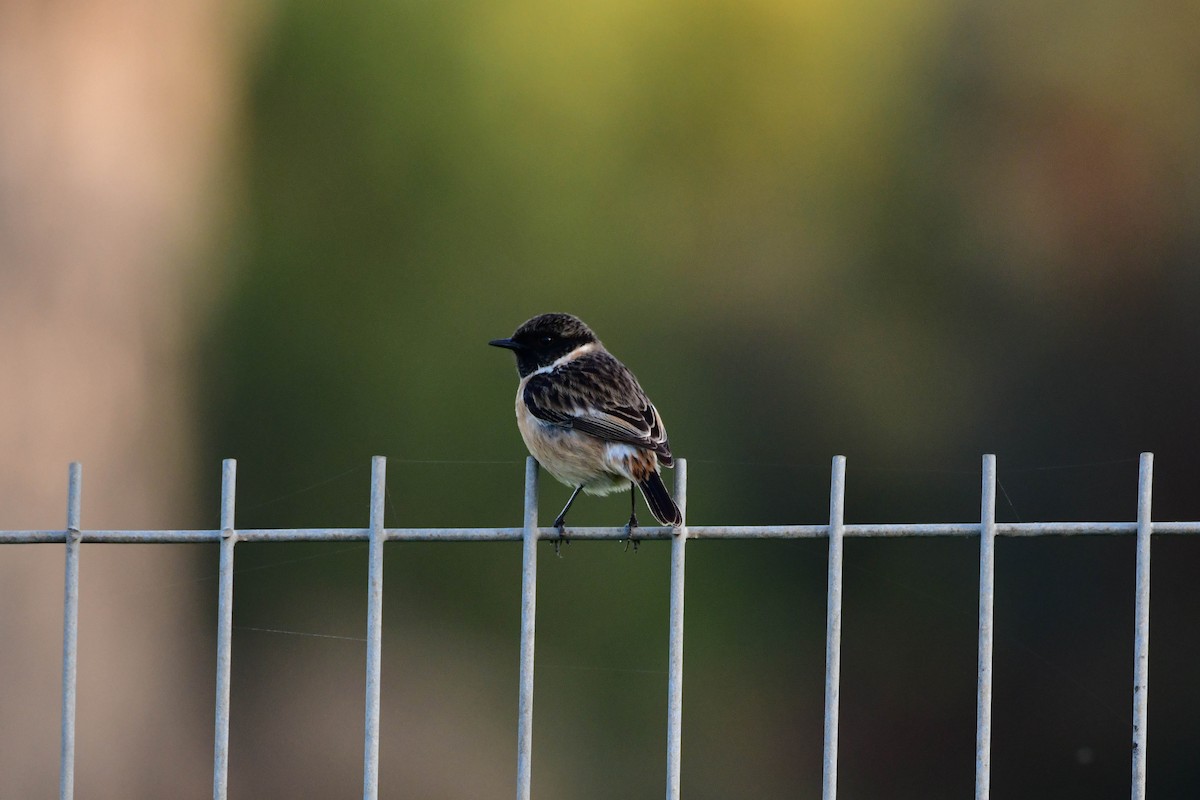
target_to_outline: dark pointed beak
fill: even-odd
[[[523,349],[523,345],[510,338],[505,338],[501,339],[496,339],[489,341],[489,345],[502,348],[509,349],[514,351]]]

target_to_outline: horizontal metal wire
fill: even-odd
[[[1136,534],[1137,522],[1045,522],[1041,523],[996,523],[996,535],[1013,537]],[[829,526],[825,524],[799,525],[736,526],[689,526],[689,539],[795,539],[828,537]],[[90,543],[190,543],[219,542],[223,536],[220,529],[184,529],[180,530],[81,530],[82,541]],[[844,536],[852,538],[966,536],[979,536],[981,528],[980,523],[949,523],[879,524],[845,524]],[[497,528],[386,528],[384,534],[385,541],[522,541],[523,527]],[[370,529],[364,528],[293,528],[236,530],[239,542],[288,541],[292,542],[369,541]],[[0,530],[0,544],[65,543],[65,530]],[[622,527],[568,527],[566,537],[572,540],[623,540],[629,537],[626,528]],[[1154,534],[1200,535],[1200,522],[1156,522],[1152,523]],[[638,528],[635,537],[642,540],[670,540],[673,528],[655,526]],[[559,539],[558,529],[540,526],[537,533],[538,540]]]

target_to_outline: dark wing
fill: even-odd
[[[604,351],[583,354],[562,364],[549,373],[535,374],[527,381],[522,400],[533,415],[546,422],[586,433],[606,441],[626,443],[654,451],[664,465],[671,466],[673,462],[664,425],[660,416],[630,371],[616,359]]]

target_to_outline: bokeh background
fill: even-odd
[[[221,457],[239,458],[238,523],[245,528],[366,524],[370,455],[389,455],[388,525],[519,525],[524,452],[511,415],[516,376],[509,355],[484,346],[539,311],[581,315],[637,374],[667,420],[675,453],[689,459],[689,521],[702,525],[825,521],[831,455],[848,456],[848,522],[978,520],[980,454],[999,454],[1002,520],[1132,520],[1139,451],[1156,452],[1155,519],[1199,519],[1200,70],[1195,3],[715,0],[582,3],[281,0],[248,8],[221,0],[99,1],[81,6],[11,1],[0,14],[0,527],[61,526],[68,460],[84,461],[84,527],[215,527]],[[823,542],[703,542],[689,548],[682,793],[692,799],[815,797],[820,788],[825,568]],[[997,798],[1128,797],[1134,542],[1118,537],[998,543],[993,784]],[[970,797],[973,776],[977,545],[972,541],[847,542],[840,785],[842,798]],[[382,797],[507,798],[515,780],[520,545],[389,544],[386,565]],[[217,548],[84,546],[77,787],[91,798],[209,797]],[[240,545],[235,608],[231,797],[355,797],[361,782],[365,545]],[[559,560],[541,551],[533,794],[579,800],[661,796],[665,771],[667,546],[574,542]],[[56,786],[62,559],[58,548],[10,545],[0,557],[0,798],[43,797]],[[1200,796],[1195,720],[1200,716],[1200,540],[1155,540],[1148,791],[1161,799]],[[620,524],[626,498],[581,500],[572,524]],[[542,518],[553,517],[569,490],[544,480]]]

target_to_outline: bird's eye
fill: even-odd
[[[549,344],[553,342],[553,337],[549,335],[545,335],[539,338],[542,344]]]

